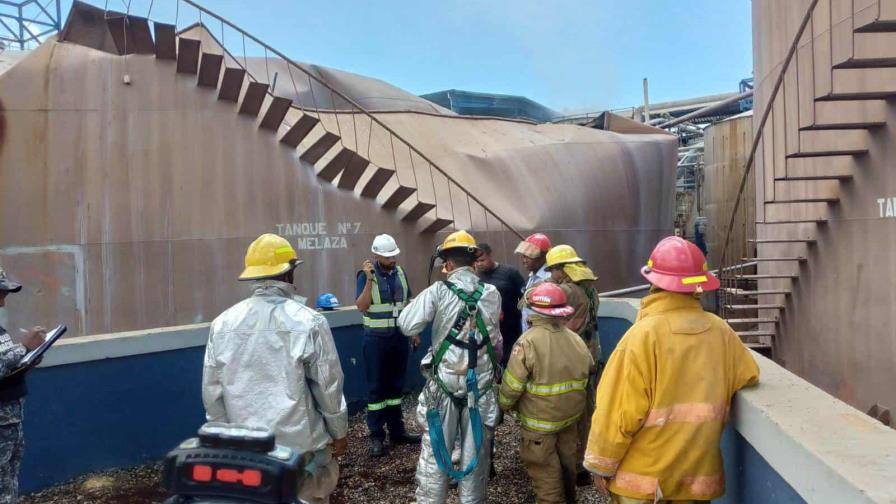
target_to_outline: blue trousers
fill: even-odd
[[[401,410],[401,400],[404,387],[409,351],[409,342],[407,337],[397,332],[392,335],[386,336],[365,333],[363,350],[368,391],[368,400],[367,423],[371,438],[385,439],[385,426],[392,436],[406,433]]]

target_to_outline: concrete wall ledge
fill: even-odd
[[[145,330],[65,338],[56,343],[47,353],[39,367],[49,367],[105,359],[204,346],[207,342],[209,323],[157,328]],[[322,313],[332,328],[361,325],[361,315],[356,308],[343,308]]]
[[[760,386],[740,391],[735,397],[733,407],[733,426],[792,487],[807,502],[865,503],[896,503],[896,432],[807,382],[761,355],[753,354],[761,370]]]

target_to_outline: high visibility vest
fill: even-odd
[[[378,267],[374,269],[373,285],[371,289],[371,304],[363,318],[363,325],[368,333],[391,334],[397,326],[397,318],[401,311],[406,305],[409,290],[406,277],[402,268],[396,265],[396,272],[401,288],[400,300],[394,300],[400,296],[390,291],[388,282],[382,275]]]

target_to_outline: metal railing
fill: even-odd
[[[363,107],[355,100],[304,65],[300,64],[229,20],[192,0],[166,0],[174,4],[174,25],[180,34],[197,27],[203,31],[199,35],[220,47],[227,65],[242,68],[250,80],[268,85],[267,95],[275,98],[277,86],[291,86],[295,97],[291,104],[292,115],[287,114],[284,124],[289,128],[303,115],[313,116],[323,130],[338,137],[338,145],[355,153],[376,167],[392,170],[396,182],[401,186],[413,189],[413,194],[402,203],[402,207],[409,207],[406,218],[416,205],[434,205],[423,214],[435,221],[450,221],[449,227],[479,231],[509,232],[522,239],[522,234],[428,156],[382,120]],[[153,8],[160,9],[161,1],[149,0],[146,18],[156,21],[152,16]],[[129,1],[126,16],[139,12]],[[364,184],[363,176],[357,183]]]
[[[819,0],[812,0],[808,6],[781,66],[775,83],[766,99],[763,112],[753,134],[753,139],[736,195],[733,201],[729,220],[725,232],[720,261],[723,272],[721,276],[722,285],[719,302],[720,316],[727,319],[729,315],[728,305],[743,282],[741,276],[749,272],[746,267],[736,268],[732,273],[726,265],[730,262],[735,263],[745,257],[756,257],[747,241],[747,226],[756,226],[755,220],[748,222],[749,213],[742,207],[747,194],[745,190],[755,162],[757,150],[765,127],[773,109],[776,100],[784,82],[785,76],[796,53],[798,44],[811,20]],[[739,220],[742,227],[742,240],[733,243],[731,239]]]

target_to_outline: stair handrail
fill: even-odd
[[[599,293],[598,297],[605,298],[617,297],[623,295],[648,290],[652,285],[648,283],[611,291]],[[709,271],[716,275],[720,274],[722,272],[732,271],[738,269],[759,265],[757,261],[753,261],[749,262],[743,263],[723,268],[719,268]]]
[[[177,0],[187,4],[225,24],[285,61],[289,65],[298,70],[355,108],[402,143],[428,163],[450,182],[462,190],[465,194],[489,213],[506,228],[520,238],[525,238],[522,234],[509,224],[476,196],[469,191],[454,178],[408,141],[390,127],[377,118],[354,100],[304,68],[286,55],[256,37],[225,18],[197,3],[192,0]],[[219,42],[223,49],[223,40]],[[239,64],[238,58],[233,59]],[[436,194],[434,190],[434,199]]]
[[[733,230],[737,213],[742,199],[748,178],[754,164],[756,152],[765,126],[771,112],[778,93],[783,83],[787,71],[797,50],[799,41],[802,37],[819,0],[812,0],[795,35],[781,68],[771,93],[766,104],[758,126],[754,132],[754,136],[749,155],[747,159],[728,225],[720,258],[720,264],[724,266],[731,234]]]

